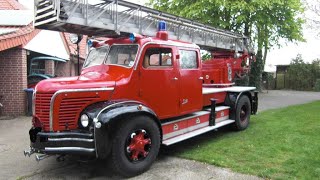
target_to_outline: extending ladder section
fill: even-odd
[[[35,0],[35,13],[34,26],[40,29],[44,29],[89,35],[90,36],[98,36],[113,37],[126,36],[130,33],[136,33],[148,36],[156,36],[158,21],[162,20],[167,22],[167,29],[170,39],[194,43],[205,49],[218,49],[233,50],[241,52],[248,50],[248,38],[240,34],[215,28],[186,19],[133,3],[121,0],[96,0],[92,1],[88,0]]]

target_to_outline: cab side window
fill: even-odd
[[[147,49],[145,54],[143,66],[144,68],[153,67],[168,67],[172,66],[172,50],[169,48],[151,48]]]
[[[183,69],[196,69],[198,68],[197,57],[197,52],[192,50],[179,50],[180,58],[179,60],[180,64],[180,68]]]

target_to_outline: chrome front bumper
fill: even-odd
[[[81,131],[59,132],[42,132],[36,128],[31,128],[29,132],[31,143],[31,149],[35,152],[49,155],[58,154],[66,155],[71,154],[91,156],[95,156],[96,155],[94,135],[93,133]]]

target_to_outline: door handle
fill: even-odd
[[[176,77],[174,77],[173,80],[178,80],[178,78]]]

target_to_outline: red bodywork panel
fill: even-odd
[[[246,66],[246,61],[248,57],[248,53],[244,53],[241,57],[237,58],[234,58],[234,52],[222,52],[218,53],[213,53],[213,59],[205,61],[202,64],[202,74],[204,78],[204,85],[207,86],[213,85],[220,86],[224,86],[228,83],[230,87],[234,81],[235,77],[241,78],[243,75],[247,74],[249,69],[247,65]]]

